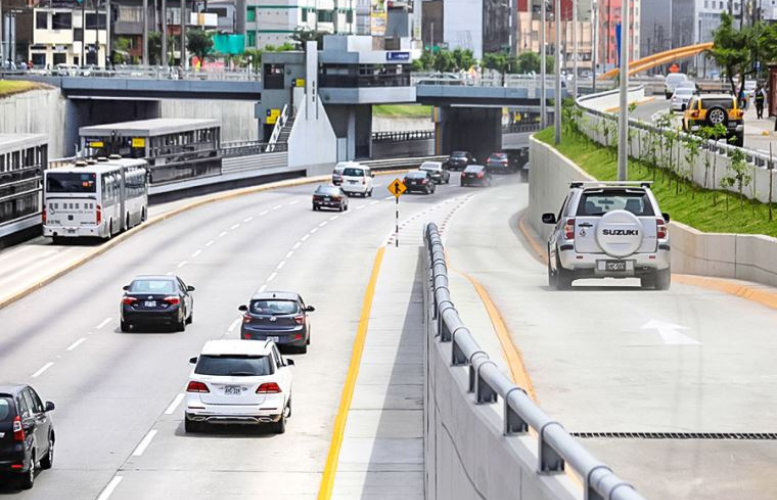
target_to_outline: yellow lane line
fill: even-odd
[[[367,289],[365,293],[359,322],[350,363],[342,393],[326,463],[323,473],[318,496],[318,500],[329,500],[333,492],[333,488],[348,415],[352,401],[368,330],[373,301],[376,285],[385,251],[385,246],[381,246],[376,255]]]
[[[518,225],[520,230],[536,255],[535,255],[542,263],[547,263],[548,259],[547,251],[539,242],[535,234],[526,226],[525,219],[525,215],[520,217]]]
[[[327,181],[331,178],[328,174],[324,176],[308,177],[281,181],[223,192],[195,200],[163,214],[151,218],[144,223],[116,236],[95,248],[63,268],[53,273],[7,297],[0,299],[0,309],[28,295],[36,290],[45,286],[95,258],[126,239],[149,227],[185,212],[207,204],[265,191]],[[392,175],[407,172],[407,168],[395,170],[375,172],[378,175]]]
[[[758,303],[773,309],[777,309],[777,293],[776,291],[733,281],[727,279],[701,276],[680,274],[672,274],[672,280],[673,282],[716,290]]]

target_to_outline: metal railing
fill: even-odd
[[[276,149],[279,137],[282,129],[285,124],[288,117],[288,104],[285,104],[280,114],[277,119],[273,129],[272,133],[265,150],[267,152],[274,152]]]
[[[232,70],[213,68],[190,68],[185,70],[174,67],[150,66],[115,66],[107,69],[95,66],[87,66],[83,67],[64,65],[47,69],[37,68],[27,70],[13,69],[0,69],[0,76],[5,77],[60,77],[83,78],[101,78],[163,80],[195,80],[218,81],[261,81],[261,74],[249,68]]]
[[[501,400],[504,407],[503,435],[506,440],[526,433],[531,429],[536,430],[539,443],[538,453],[537,474],[549,474],[563,472],[568,464],[582,478],[586,500],[645,500],[632,485],[622,480],[605,464],[597,459],[572,437],[558,421],[553,420],[538,407],[525,391],[508,379],[476,342],[469,330],[462,321],[453,303],[450,291],[447,265],[442,241],[437,227],[433,222],[425,227],[424,239],[427,252],[427,268],[430,273],[433,311],[432,317],[437,326],[437,337],[440,342],[450,342],[452,346],[451,366],[466,368],[469,374],[468,392],[474,395],[472,404],[494,404]]]
[[[235,157],[253,155],[264,153],[267,146],[266,142],[254,140],[248,141],[234,141],[222,143],[221,152],[223,158]],[[285,145],[277,144],[275,151],[285,151]]]
[[[414,131],[400,131],[378,132],[374,132],[372,135],[372,141],[377,143],[400,142],[434,139],[436,133],[432,130],[416,130]]]

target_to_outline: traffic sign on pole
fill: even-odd
[[[394,195],[398,199],[407,189],[407,188],[402,180],[397,178],[389,184],[388,189],[390,193]]]

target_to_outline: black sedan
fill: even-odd
[[[436,191],[436,186],[430,173],[424,170],[418,170],[416,171],[412,171],[405,175],[404,182],[408,193],[415,192],[422,192],[426,194],[432,194]]]
[[[37,469],[49,469],[53,466],[55,434],[51,419],[48,414],[56,408],[52,402],[43,403],[36,391],[28,385],[0,385],[0,474],[11,474],[17,476],[22,489],[32,489]]]
[[[486,162],[486,167],[489,172],[496,174],[506,174],[515,173],[517,170],[517,165],[514,159],[508,153],[500,152],[495,152],[489,156]]]
[[[299,294],[292,292],[277,292],[261,292],[252,296],[248,305],[242,305],[238,308],[243,314],[243,320],[241,330],[241,340],[271,340],[281,347],[292,347],[303,353],[307,353],[307,347],[311,341],[311,327],[306,313],[316,311],[313,306],[306,305]]]
[[[477,162],[477,160],[470,152],[464,151],[455,151],[450,154],[448,161],[447,159],[448,168],[453,171],[458,170],[464,170],[468,166]]]
[[[334,208],[341,212],[347,210],[348,210],[348,200],[345,194],[340,187],[336,186],[319,185],[313,195],[312,205],[314,211],[318,211],[324,208]]]
[[[186,325],[193,322],[193,298],[191,293],[196,289],[192,286],[187,286],[178,276],[157,276],[149,275],[136,277],[129,285],[123,287],[125,292],[122,298],[120,327],[122,332],[126,332],[135,327],[161,325],[173,327],[177,331],[184,331]]]
[[[461,175],[461,186],[490,186],[492,181],[492,177],[488,170],[483,165],[469,165]]]

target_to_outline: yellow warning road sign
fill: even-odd
[[[407,189],[404,183],[400,179],[396,178],[389,184],[388,188],[389,192],[393,194],[398,199]]]

